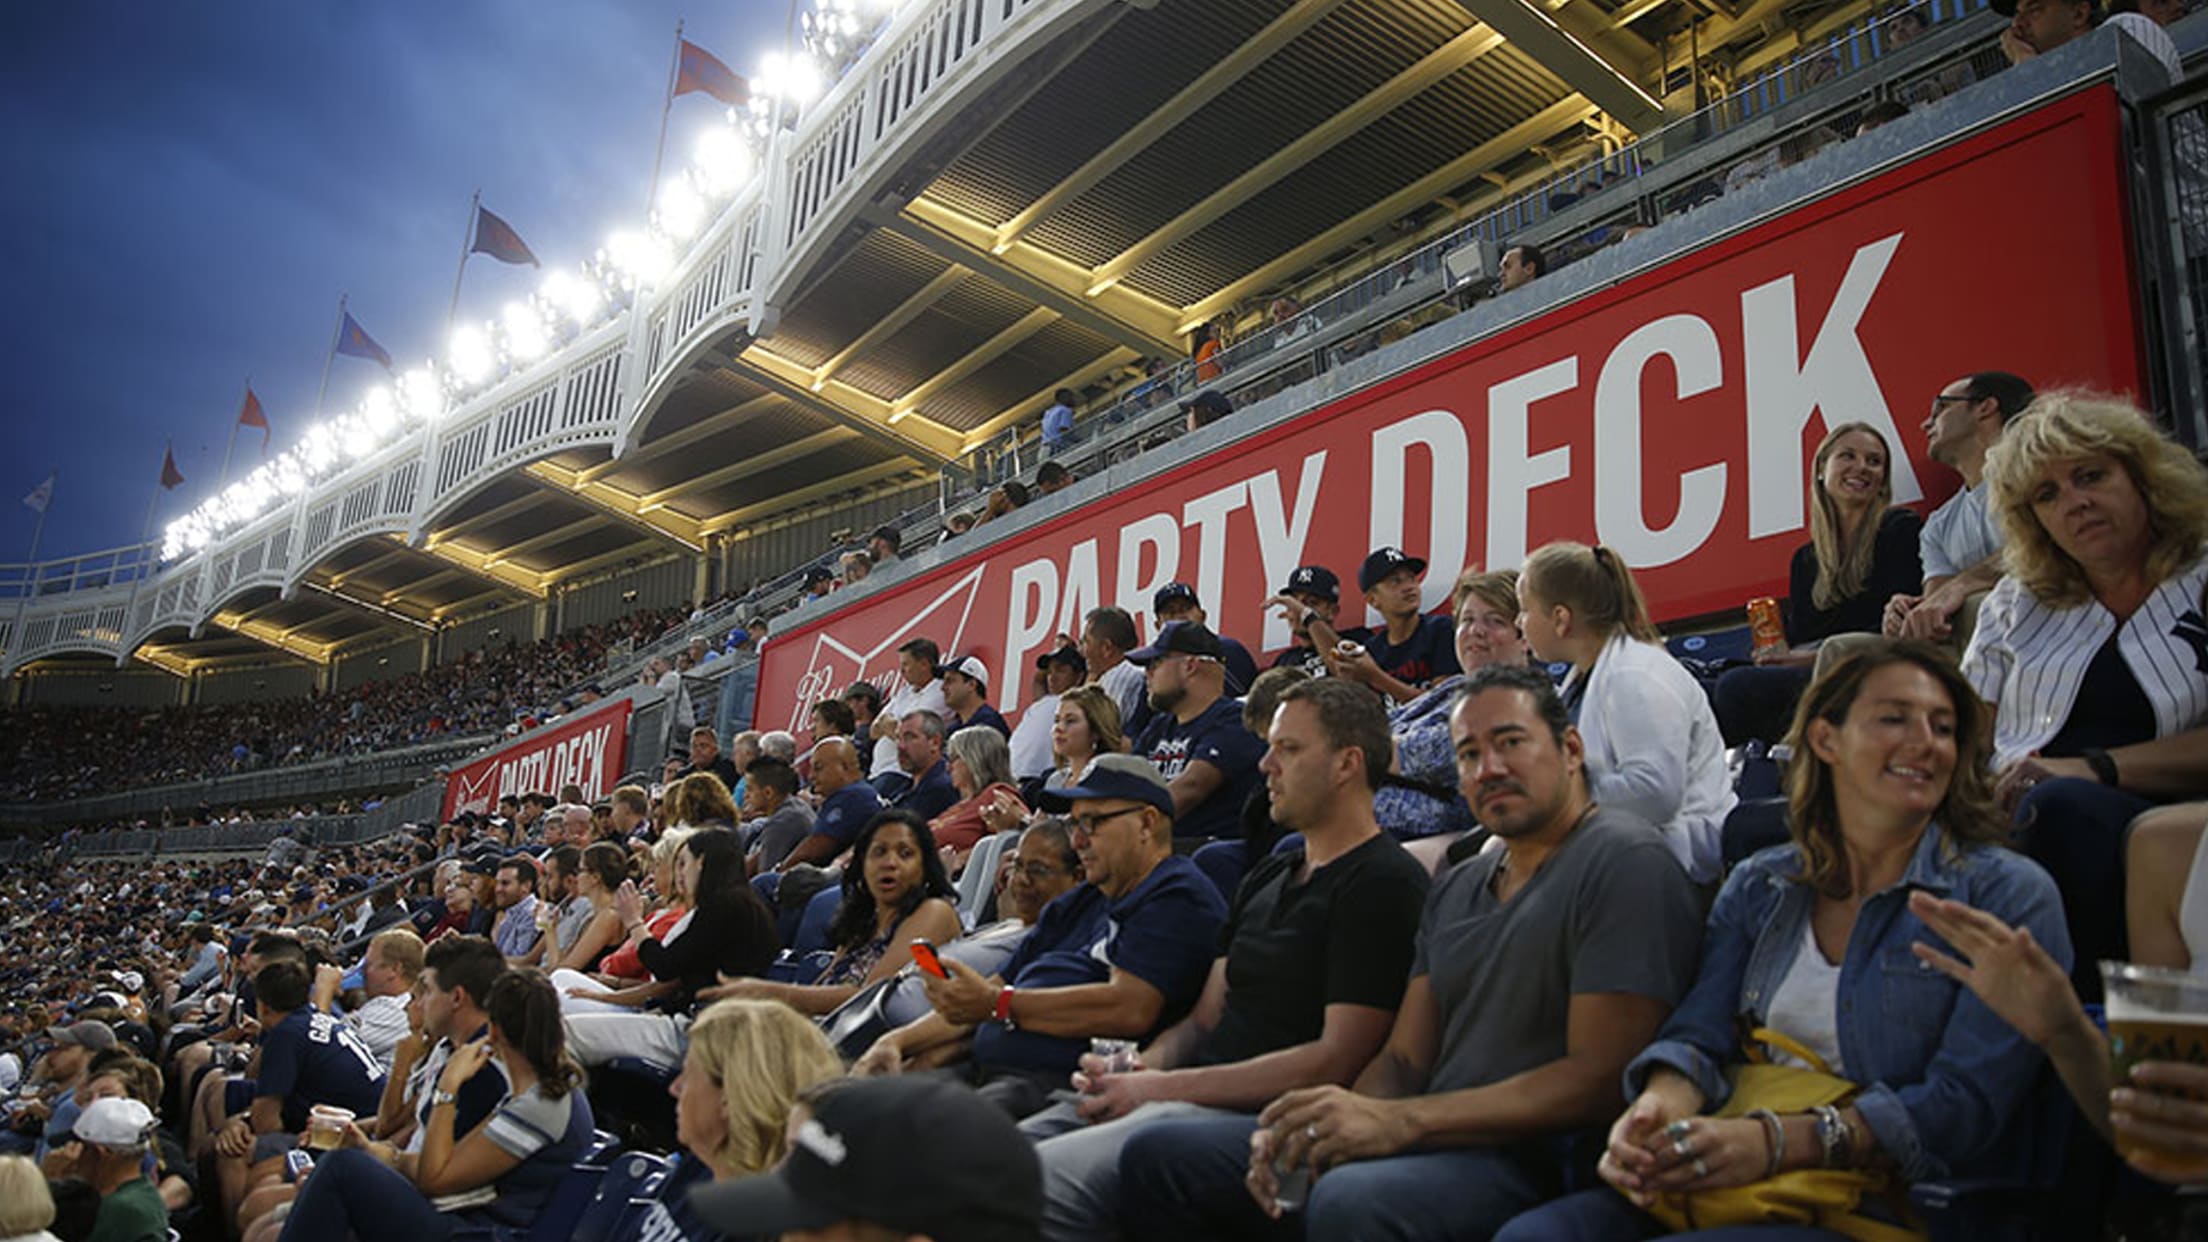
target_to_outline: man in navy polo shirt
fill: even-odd
[[[1117,1037],[1145,1043],[1189,1012],[1208,976],[1225,912],[1224,899],[1189,860],[1173,853],[1173,794],[1156,767],[1133,755],[1100,755],[1079,786],[1042,794],[1045,809],[1067,812],[1087,882],[1052,901],[998,976],[985,977],[966,964],[945,959],[952,978],[923,980],[935,1012],[882,1037],[901,1062],[972,1036],[972,1063],[982,1092],[1018,1120],[1040,1110],[1067,1081],[1092,1037]]]
[[[987,702],[989,687],[987,667],[978,657],[969,654],[943,667],[940,672],[945,700],[951,714],[945,722],[946,734],[954,734],[961,728],[978,725],[990,727],[1009,739],[1011,727],[998,710]]]
[[[830,736],[821,740],[812,751],[813,791],[820,798],[811,834],[800,841],[774,869],[783,873],[802,863],[826,865],[848,848],[863,825],[884,805],[873,787],[860,778],[861,754],[851,738]]]
[[[1225,694],[1226,670],[1219,638],[1199,622],[1178,621],[1167,624],[1152,645],[1127,654],[1130,662],[1146,668],[1148,702],[1153,714],[1131,751],[1153,763],[1169,782],[1175,806],[1175,833],[1183,837],[1239,836],[1241,809],[1259,778],[1258,766],[1266,745],[1245,727],[1238,702]]]
[[[908,712],[899,722],[895,736],[897,762],[910,781],[907,786],[888,800],[890,806],[911,810],[931,820],[957,802],[959,797],[943,758],[943,747],[946,731],[943,719],[933,711]]]
[[[1306,626],[1317,649],[1327,653],[1332,673],[1368,685],[1396,703],[1412,701],[1438,680],[1462,672],[1454,648],[1454,620],[1447,615],[1425,616],[1421,610],[1421,582],[1429,563],[1393,547],[1383,547],[1369,554],[1360,569],[1359,584],[1367,604],[1384,618],[1382,626],[1336,633],[1329,619],[1308,609],[1290,615],[1291,623]],[[1361,651],[1340,649],[1344,639],[1361,647]]]

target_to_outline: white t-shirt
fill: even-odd
[[[939,677],[916,689],[900,676],[896,689],[885,703],[881,713],[895,720],[901,720],[903,716],[915,711],[931,711],[948,721],[949,712]],[[874,748],[870,775],[899,770],[893,729],[891,735],[877,739]]]
[[[1816,941],[1813,921],[1804,919],[1802,943],[1794,961],[1773,993],[1763,1026],[1796,1041],[1823,1059],[1828,1072],[1845,1078],[1845,1071],[1837,1040],[1837,1004],[1841,966],[1827,961]],[[1771,1048],[1773,1063],[1805,1068],[1814,1068],[1781,1048]]]

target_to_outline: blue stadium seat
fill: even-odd
[[[527,1234],[528,1242],[563,1242],[573,1229],[607,1171],[606,1165],[578,1161],[567,1169]]]
[[[1773,845],[1784,844],[1789,840],[1787,800],[1782,796],[1741,800],[1729,814],[1721,830],[1721,855],[1724,868],[1728,870],[1759,850]]]
[[[679,1073],[679,1067],[668,1067],[640,1057],[616,1057],[607,1061],[603,1068],[607,1070],[639,1076],[665,1085],[670,1084]]]
[[[830,886],[814,896],[807,906],[793,942],[770,967],[767,978],[782,982],[809,982],[826,965],[824,961],[812,965],[824,951],[832,954],[827,933],[841,900],[841,886]]]
[[[1709,633],[1668,638],[1664,644],[1675,658],[1708,662],[1727,660],[1748,660],[1751,656],[1753,637],[1751,627],[1743,625],[1735,628]]]
[[[574,1242],[609,1242],[634,1235],[634,1214],[640,1202],[650,1202],[639,1197],[648,1182],[656,1187],[656,1179],[663,1176],[668,1164],[667,1158],[646,1153],[630,1153],[615,1160],[598,1183],[592,1198],[580,1214],[568,1236]]]

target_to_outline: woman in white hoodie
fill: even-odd
[[[1540,660],[1572,666],[1560,690],[1583,739],[1593,795],[1602,805],[1634,812],[1664,832],[1682,866],[1696,883],[1712,887],[1721,876],[1721,826],[1735,803],[1718,723],[1700,684],[1664,649],[1628,566],[1609,548],[1557,541],[1534,551],[1523,566],[1519,587],[1524,638]]]

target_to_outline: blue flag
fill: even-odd
[[[348,311],[344,313],[336,350],[338,354],[367,359],[378,363],[388,370],[394,365],[388,352],[369,336]]]

